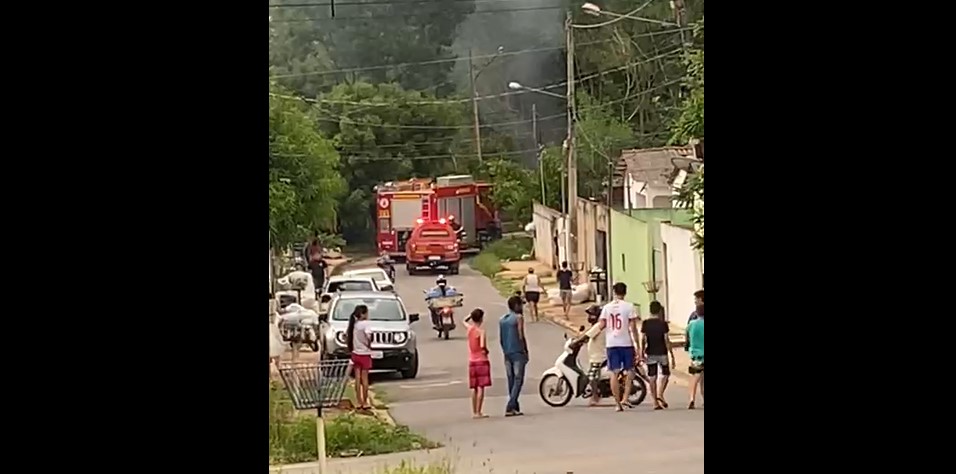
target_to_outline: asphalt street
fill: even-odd
[[[447,275],[448,282],[465,294],[464,306],[456,315],[457,323],[474,307],[484,308],[492,366],[493,385],[487,392],[485,411],[491,418],[480,420],[471,419],[467,372],[467,352],[464,327],[458,326],[449,340],[441,340],[431,328],[423,292],[434,284],[435,276],[421,275],[409,276],[399,267],[396,287],[409,311],[421,313],[421,321],[415,324],[420,360],[420,370],[417,379],[405,380],[393,374],[373,374],[373,389],[382,394],[395,420],[448,446],[439,453],[406,455],[410,459],[440,456],[454,463],[458,473],[516,472],[521,473],[597,473],[617,469],[664,474],[698,474],[703,472],[703,409],[686,410],[687,390],[673,382],[668,390],[669,410],[654,411],[650,399],[632,410],[617,414],[612,408],[587,408],[585,400],[575,399],[565,408],[550,408],[537,396],[541,372],[553,365],[562,348],[564,330],[549,322],[532,323],[527,326],[530,356],[521,402],[524,417],[503,418],[507,387],[498,337],[497,321],[506,311],[505,300],[481,274],[463,265],[460,275]],[[368,472],[375,459],[335,462],[337,472]]]

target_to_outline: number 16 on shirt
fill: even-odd
[[[607,318],[608,322],[608,326],[613,330],[617,331],[623,329],[623,319],[621,314],[609,314]]]

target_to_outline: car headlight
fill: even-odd
[[[345,335],[345,332],[336,332],[335,337],[336,340],[339,344],[344,345],[347,343]]]
[[[407,333],[403,332],[398,332],[394,334],[393,339],[396,344],[403,344],[407,339]]]

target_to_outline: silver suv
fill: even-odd
[[[328,327],[324,335],[324,358],[349,358],[346,340],[349,316],[357,305],[367,305],[372,332],[371,348],[375,353],[372,362],[372,370],[390,370],[399,371],[404,379],[416,378],[419,366],[416,336],[410,325],[420,319],[417,313],[408,313],[402,301],[396,294],[388,292],[348,292],[338,294],[330,303],[327,319]]]

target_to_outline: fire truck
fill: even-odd
[[[429,179],[411,179],[403,181],[385,183],[376,187],[375,206],[376,240],[379,252],[384,252],[394,258],[405,258],[405,243],[420,219],[424,221],[435,221],[452,218],[464,229],[465,237],[461,245],[462,253],[477,253],[485,242],[501,238],[500,223],[489,198],[492,184],[476,182],[471,175],[452,175]]]

